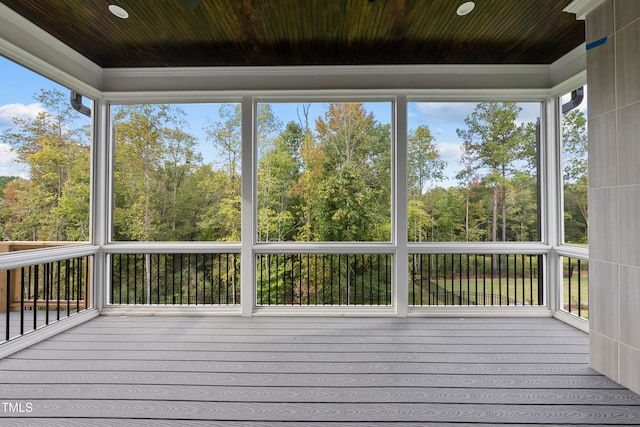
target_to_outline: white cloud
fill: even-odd
[[[425,102],[423,103],[416,103],[416,107],[421,119],[427,123],[446,123],[453,124],[457,127],[464,128],[465,126],[464,120],[473,112],[478,103],[462,102]],[[540,103],[534,102],[523,102],[519,104],[522,109],[518,118],[518,123],[527,122],[535,122],[540,115]]]
[[[35,119],[40,112],[44,111],[40,103],[25,104],[19,103],[10,104],[0,105],[0,126],[9,126],[13,125],[12,119],[16,118],[31,119]]]
[[[12,176],[29,177],[26,169],[26,165],[20,164],[15,161],[17,156],[10,146],[6,144],[0,144],[0,176]]]
[[[440,155],[440,158],[445,160],[449,163],[460,160],[461,156],[461,143],[445,142],[438,142],[437,144]]]
[[[464,123],[464,119],[472,112],[476,105],[476,103],[459,102],[422,102],[417,104],[417,109],[423,120],[430,122],[437,121],[451,123]]]
[[[4,144],[0,143],[0,167],[4,167],[13,163],[17,157],[11,146]]]

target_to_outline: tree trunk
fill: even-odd
[[[507,221],[506,200],[506,187],[502,186],[501,202],[502,206],[502,241],[506,243],[507,237]]]
[[[492,190],[493,200],[492,225],[492,241],[495,242],[497,241],[497,220],[498,206],[499,192],[498,185],[494,183],[493,192]]]

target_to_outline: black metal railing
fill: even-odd
[[[355,306],[391,306],[392,284],[392,254],[274,254],[268,253],[256,255],[256,297],[258,306],[278,305]]]
[[[543,255],[515,254],[409,254],[409,304],[413,306],[449,306],[453,305],[466,306],[539,306],[544,304],[542,266],[543,268]]]
[[[240,255],[236,253],[197,253],[159,254],[111,254],[111,304],[160,305],[240,305]]]
[[[60,320],[73,314],[78,313],[90,307],[90,281],[91,255],[26,266],[2,272],[1,282],[4,293],[4,307],[5,339],[8,340]]]
[[[589,319],[589,292],[588,261],[582,259],[566,257],[562,257],[563,267],[563,287],[562,291],[563,299],[562,309],[568,312],[584,319]]]

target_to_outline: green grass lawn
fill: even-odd
[[[508,277],[496,278],[472,277],[468,278],[452,278],[431,280],[429,285],[425,279],[420,290],[420,281],[416,281],[414,288],[409,290],[409,300],[411,305],[489,305],[538,305],[538,283],[537,278],[520,278]]]
[[[422,289],[420,289],[420,281],[416,280],[415,286],[409,290],[409,303],[414,306],[461,305],[490,305],[538,305],[538,287],[537,278],[529,279],[516,278],[510,277],[508,281],[506,277],[492,279],[488,278],[457,278],[452,278],[434,280],[430,280],[430,286],[426,279],[422,283]],[[578,316],[578,296],[580,296],[580,316],[588,320],[588,272],[582,271],[579,285],[576,274],[569,280],[566,276],[563,280],[563,295],[562,308]],[[572,295],[569,299],[569,290]],[[580,288],[580,295],[577,293]]]

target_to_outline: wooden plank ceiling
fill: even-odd
[[[159,66],[239,66],[406,64],[549,64],[584,42],[584,23],[562,10],[571,0],[475,0],[476,8],[467,16],[458,16],[455,9],[466,0],[199,0],[1,0],[4,4],[104,68]],[[116,3],[128,11],[129,19],[121,19],[108,12],[109,3]],[[194,9],[185,5],[190,1],[197,3]]]

